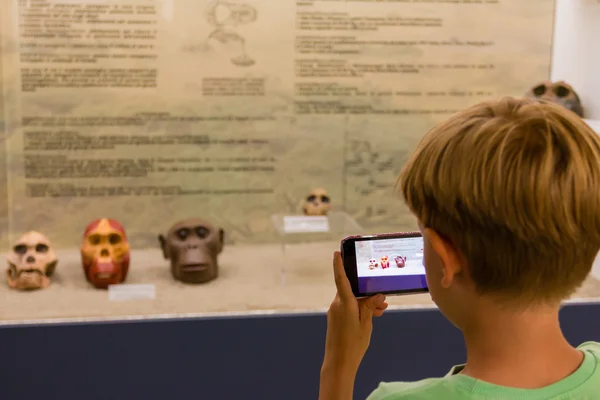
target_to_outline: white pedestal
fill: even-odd
[[[342,211],[331,211],[327,216],[317,217],[298,215],[275,214],[271,216],[272,222],[279,235],[281,242],[281,249],[285,253],[287,247],[292,245],[297,246],[302,246],[302,244],[318,242],[339,242],[347,236],[364,234],[363,229],[354,218]],[[286,279],[286,263],[280,263],[281,267],[281,279],[282,285],[285,285]]]
[[[600,120],[595,120],[585,119],[585,122],[600,135]]]
[[[592,276],[593,277],[599,280],[600,280],[600,252],[596,257],[595,261],[594,262],[591,274]]]
[[[553,81],[563,80],[572,85],[579,95],[584,106],[585,118],[600,121],[600,2],[596,0],[556,0],[556,8],[554,40],[551,75]]]

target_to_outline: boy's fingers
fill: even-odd
[[[360,319],[361,324],[366,325],[370,325],[374,316],[381,316],[380,312],[383,313],[383,310],[379,310],[386,304],[384,295],[379,294],[366,299],[362,299],[359,303],[360,311]]]
[[[346,275],[341,254],[338,250],[334,254],[333,262],[334,272],[334,278],[339,297],[342,302],[351,301],[356,300],[352,291],[350,283]]]
[[[387,309],[388,305],[387,303],[383,303],[382,305],[378,306],[378,308],[374,311],[373,316],[374,317],[381,317],[386,309]]]

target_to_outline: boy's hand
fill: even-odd
[[[335,282],[337,289],[337,293],[329,309],[327,316],[328,326],[326,338],[325,358],[322,369],[332,372],[338,376],[347,376],[353,379],[366,352],[370,343],[372,328],[372,318],[381,316],[388,305],[385,301],[385,296],[379,295],[357,300],[352,291],[350,283],[346,275],[340,253],[335,251],[333,263]]]

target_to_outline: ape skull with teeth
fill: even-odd
[[[314,189],[308,194],[303,202],[302,209],[304,214],[308,216],[326,216],[331,209],[331,199],[327,191],[323,189],[317,188],[319,189]]]
[[[81,248],[81,255],[84,272],[88,281],[97,288],[104,289],[113,284],[119,284],[125,281],[129,269],[130,253],[130,247],[123,226],[115,220],[103,218],[94,221],[86,227]]]
[[[545,81],[536,85],[527,92],[526,96],[537,100],[546,101],[558,104],[572,111],[581,117],[585,116],[579,96],[570,85],[563,81],[555,82]]]
[[[224,244],[224,231],[201,219],[188,219],[177,223],[171,227],[166,236],[159,235],[159,241],[165,259],[170,260],[172,277],[177,280],[187,283],[206,283],[218,277],[218,256],[222,251]]]
[[[31,231],[26,233],[17,241],[12,250],[7,257],[8,265],[7,274],[8,284],[12,289],[27,290],[34,290],[48,287],[58,261],[53,249],[52,244],[46,236],[36,231]]]

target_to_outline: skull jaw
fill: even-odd
[[[206,283],[217,278],[218,274],[218,265],[214,264],[182,265],[177,263],[172,263],[171,268],[172,275],[174,279],[185,283],[198,284]]]
[[[123,272],[124,270],[122,262],[118,262],[111,260],[100,259],[96,258],[86,270],[86,276],[89,282],[95,287],[99,289],[107,289],[109,285],[119,284],[125,281],[126,276]]]
[[[580,104],[574,100],[570,99],[565,99],[567,100],[561,100],[557,101],[558,104],[571,111],[583,118],[584,116],[583,109],[581,105],[582,104]]]
[[[50,284],[50,279],[41,272],[24,272],[20,274],[17,278],[13,278],[13,276],[10,272],[10,268],[7,271],[7,281],[10,288],[20,290],[29,291],[47,288]]]
[[[306,205],[303,209],[304,214],[308,216],[325,216],[327,215],[329,211],[329,207],[319,206],[310,205]]]

